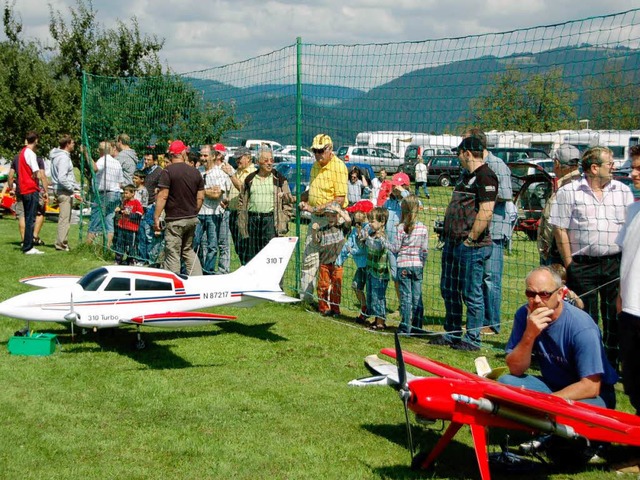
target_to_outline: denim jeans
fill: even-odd
[[[25,223],[25,230],[22,249],[23,252],[27,252],[33,248],[33,244],[34,230],[37,213],[39,202],[39,192],[29,193],[31,194],[22,195],[22,201],[24,209]]]
[[[411,333],[411,326],[415,326],[421,329],[421,321],[419,321],[418,316],[421,310],[420,305],[422,301],[422,291],[423,267],[403,267],[398,269],[398,278],[400,297],[400,303],[401,323],[398,328],[399,332]]]
[[[367,302],[367,314],[372,317],[377,317],[382,319],[386,319],[386,293],[389,280],[381,278],[371,274],[368,274],[366,283],[367,295],[366,294]]]
[[[150,253],[150,249],[154,239],[155,234],[154,229],[154,217],[155,205],[152,204],[147,207],[143,216],[140,222],[140,226],[138,234],[138,250],[137,257],[141,260],[152,264],[155,262],[155,258],[151,262]]]
[[[100,203],[97,201],[92,204],[92,208],[88,233],[98,234],[103,233],[109,234],[114,232],[114,225],[115,209],[120,204],[121,196],[119,192],[99,192],[100,198]],[[102,218],[104,217],[104,233],[103,231]]]
[[[197,226],[194,241],[194,248],[198,253],[205,274],[228,274],[230,269],[229,212],[224,212],[223,214],[205,215],[198,215],[199,225]],[[216,259],[218,265],[216,270]]]
[[[491,327],[496,333],[500,333],[502,290],[502,282],[504,258],[504,247],[506,243],[506,239],[492,240],[491,255],[484,263],[483,288],[485,311],[484,326]]]
[[[429,196],[428,185],[427,187],[427,182],[417,182],[416,180],[415,185],[415,195],[419,197],[420,188],[422,188],[424,192],[425,196]]]
[[[529,375],[516,376],[511,374],[507,374],[500,377],[498,381],[503,384],[534,391],[551,394],[553,392],[545,382],[540,377]],[[612,388],[608,388],[601,392],[601,396],[579,400],[581,402],[604,408],[615,408],[615,393]],[[613,400],[609,398],[613,392]]]
[[[483,291],[482,287],[483,283],[484,262],[488,259],[491,253],[492,246],[476,247],[467,247],[462,242],[457,244],[446,240],[442,253],[442,265],[440,287],[446,310],[444,327],[448,333],[445,337],[453,343],[462,340],[475,346],[480,346],[480,331],[483,325],[485,314]],[[462,337],[462,309],[463,301],[467,308],[466,334]]]

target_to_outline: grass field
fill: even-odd
[[[237,315],[239,320],[218,326],[180,330],[145,330],[146,350],[133,350],[135,330],[126,328],[82,335],[73,343],[65,326],[42,324],[32,326],[35,330],[58,333],[61,347],[50,357],[9,356],[6,345],[13,332],[24,326],[21,322],[0,317],[0,477],[8,479],[101,479],[192,478],[283,479],[479,478],[468,429],[463,429],[442,456],[435,472],[411,472],[405,441],[404,413],[396,393],[386,388],[359,389],[347,387],[348,380],[366,375],[362,358],[394,343],[391,336],[361,329],[346,319],[330,320],[296,306],[267,304],[250,309],[219,308],[218,312]],[[0,252],[5,264],[0,301],[29,289],[16,281],[22,277],[45,273],[81,274],[104,263],[90,248],[77,248],[77,230],[72,230],[71,253],[58,252],[46,245],[43,256],[25,256],[19,253],[16,220],[0,218]],[[522,300],[521,284],[532,242],[517,240],[507,262],[508,306]],[[471,371],[475,355],[427,345],[423,338],[403,340],[406,349]],[[425,296],[434,320],[441,318],[436,280],[438,253],[432,250]],[[509,327],[486,343],[483,352],[495,366],[502,364],[502,351]],[[442,432],[414,427],[417,443],[426,448],[432,446]],[[555,474],[544,478],[617,478],[615,474],[594,470],[573,475]],[[51,246],[55,235],[55,224],[47,222],[41,236]],[[624,395],[618,394],[622,410],[631,411]],[[441,212],[429,209],[430,219]]]

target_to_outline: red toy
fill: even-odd
[[[630,414],[564,399],[556,396],[508,386],[408,352],[403,353],[396,334],[396,349],[382,349],[380,353],[397,359],[397,378],[393,380],[394,375],[388,375],[388,384],[399,386],[400,396],[405,406],[408,438],[413,460],[412,468],[429,468],[465,423],[470,426],[480,473],[483,480],[490,480],[486,435],[486,427],[497,427],[527,431],[531,433],[551,434],[565,438],[640,446],[640,417]],[[417,418],[425,420],[444,420],[451,421],[444,434],[430,452],[420,452],[414,458],[408,410],[413,411]],[[430,373],[436,377],[413,377],[406,372],[405,362]]]

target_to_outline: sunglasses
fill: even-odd
[[[326,148],[313,148],[312,151],[315,154],[321,154],[325,152]]]
[[[554,293],[558,291],[561,287],[559,287],[554,290],[550,292],[545,291],[535,292],[537,291],[528,290],[530,289],[525,290],[525,296],[532,299],[536,297],[536,296],[540,297],[541,300],[545,301],[549,299]]]

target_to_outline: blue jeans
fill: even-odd
[[[498,379],[499,383],[539,392],[551,394],[553,392],[549,386],[539,377],[530,375],[517,376],[509,374],[505,374]],[[601,389],[601,396],[579,400],[581,402],[600,407],[607,408],[615,408],[615,393],[612,388]],[[611,392],[613,395],[613,403],[611,403],[610,394]]]
[[[138,249],[137,256],[140,260],[151,263],[149,251],[153,241],[153,237],[155,236],[154,229],[154,217],[155,205],[153,203],[147,207],[143,216],[140,222],[140,227],[138,233]]]
[[[422,188],[424,192],[425,196],[429,196],[428,185],[427,187],[427,182],[417,182],[416,180],[415,185],[415,195],[418,196],[419,194],[420,188]]]
[[[400,303],[401,323],[398,328],[399,332],[411,333],[411,326],[422,327],[422,320],[417,318],[421,309],[420,305],[422,301],[422,291],[423,267],[404,267],[398,269],[398,278],[400,297]]]
[[[492,240],[491,255],[484,263],[483,288],[485,311],[485,316],[483,326],[491,327],[496,333],[500,333],[502,290],[502,282],[504,258],[504,247],[506,243],[506,239]]]
[[[99,192],[100,198],[100,202],[95,201],[92,205],[92,208],[88,233],[98,234],[99,233],[113,234],[114,230],[114,224],[115,210],[120,203],[121,197],[119,192]],[[103,230],[102,219],[104,216],[104,233]]]
[[[366,286],[367,292],[366,296],[367,300],[367,315],[383,319],[386,319],[386,293],[389,280],[380,278],[374,275],[368,273],[367,277]]]
[[[453,343],[462,340],[475,346],[480,346],[480,331],[483,325],[485,314],[484,300],[482,288],[483,282],[484,262],[489,258],[492,246],[476,247],[467,247],[462,242],[457,244],[446,240],[442,253],[442,266],[440,287],[446,310],[444,328],[449,333],[444,336]],[[466,332],[463,339],[462,332],[462,309],[463,301],[467,308],[467,315]]]
[[[205,274],[228,274],[230,269],[229,230],[229,212],[224,212],[223,214],[203,215],[198,215],[199,223],[196,229],[194,244],[194,248],[198,253]],[[216,269],[216,259],[218,264],[217,272]]]
[[[22,201],[24,210],[25,222],[25,229],[22,250],[23,252],[27,252],[33,248],[33,242],[35,223],[39,202],[39,192],[37,191],[29,194],[22,195]]]

